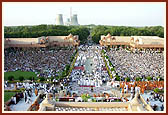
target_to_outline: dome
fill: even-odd
[[[74,39],[77,40],[77,36],[74,36]]]
[[[70,38],[74,36],[70,33],[68,36]]]
[[[42,43],[45,43],[44,39],[40,39],[41,44]]]
[[[133,36],[131,39],[132,40],[134,40]]]
[[[114,37],[112,37],[112,40],[116,40],[116,38]]]
[[[110,38],[111,37],[110,33],[107,33],[109,34],[105,37]]]
[[[138,39],[134,42],[139,42],[139,39]]]
[[[67,37],[65,37],[64,40],[67,40]]]

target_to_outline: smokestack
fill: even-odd
[[[70,24],[70,18],[67,18],[67,20],[65,24],[65,25],[69,26]]]
[[[71,25],[80,25],[78,23],[77,14],[74,14],[72,17],[71,21]]]
[[[72,6],[70,9],[70,19],[72,19]]]
[[[63,15],[61,14],[57,14],[56,19],[56,25],[64,25],[63,20]]]

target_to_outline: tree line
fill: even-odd
[[[70,34],[70,33],[74,35],[79,35],[79,39],[81,42],[82,44],[85,41],[89,34],[89,29],[85,26],[69,26],[53,25],[37,25],[35,26],[5,26],[4,29],[4,37],[7,38],[35,38],[43,36],[66,36]]]
[[[109,33],[113,36],[158,36],[162,38],[164,37],[164,28],[162,26],[158,26],[144,27],[135,27],[119,26],[94,26],[92,29],[91,36],[92,34],[92,39],[95,43],[99,43],[100,37],[102,35],[107,35]]]
[[[113,26],[93,25],[89,25],[71,26],[52,25],[37,25],[35,26],[5,26],[4,29],[4,37],[7,38],[34,38],[44,36],[66,36],[70,34],[70,33],[74,35],[79,35],[79,39],[81,42],[79,43],[85,43],[90,33],[90,29],[91,31],[92,40],[96,43],[99,43],[100,37],[102,35],[106,35],[109,33],[113,36],[158,36],[163,38],[164,36],[164,28],[161,26],[140,27],[136,27],[120,26]]]

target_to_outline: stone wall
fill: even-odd
[[[10,39],[9,40],[8,44],[37,44],[38,42],[38,38],[8,38],[6,39]]]
[[[48,36],[49,42],[64,42],[64,38],[67,36]]]
[[[109,103],[103,102],[85,102],[81,103],[77,102],[56,102],[56,106],[60,107],[58,106],[67,107],[94,107],[92,108],[97,107],[102,107],[100,108],[105,107],[103,108],[109,107],[113,108],[114,107],[119,107],[123,108],[124,107],[128,107],[129,103],[127,102],[113,102]]]

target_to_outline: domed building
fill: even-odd
[[[127,47],[133,50],[134,49],[152,49],[156,50],[158,49],[162,51],[164,50],[164,38],[161,38],[157,36],[111,36],[109,32],[106,36],[104,35],[101,36],[101,38],[99,42],[101,46],[110,47],[118,47],[122,46],[123,48]]]
[[[4,43],[4,47],[5,49],[11,47],[15,48],[24,47],[22,48],[31,47],[39,48],[41,47],[60,46],[64,47],[71,46],[79,46],[80,42],[78,39],[80,37],[77,35],[72,35],[71,33],[67,36],[44,36],[36,38],[5,38]]]

